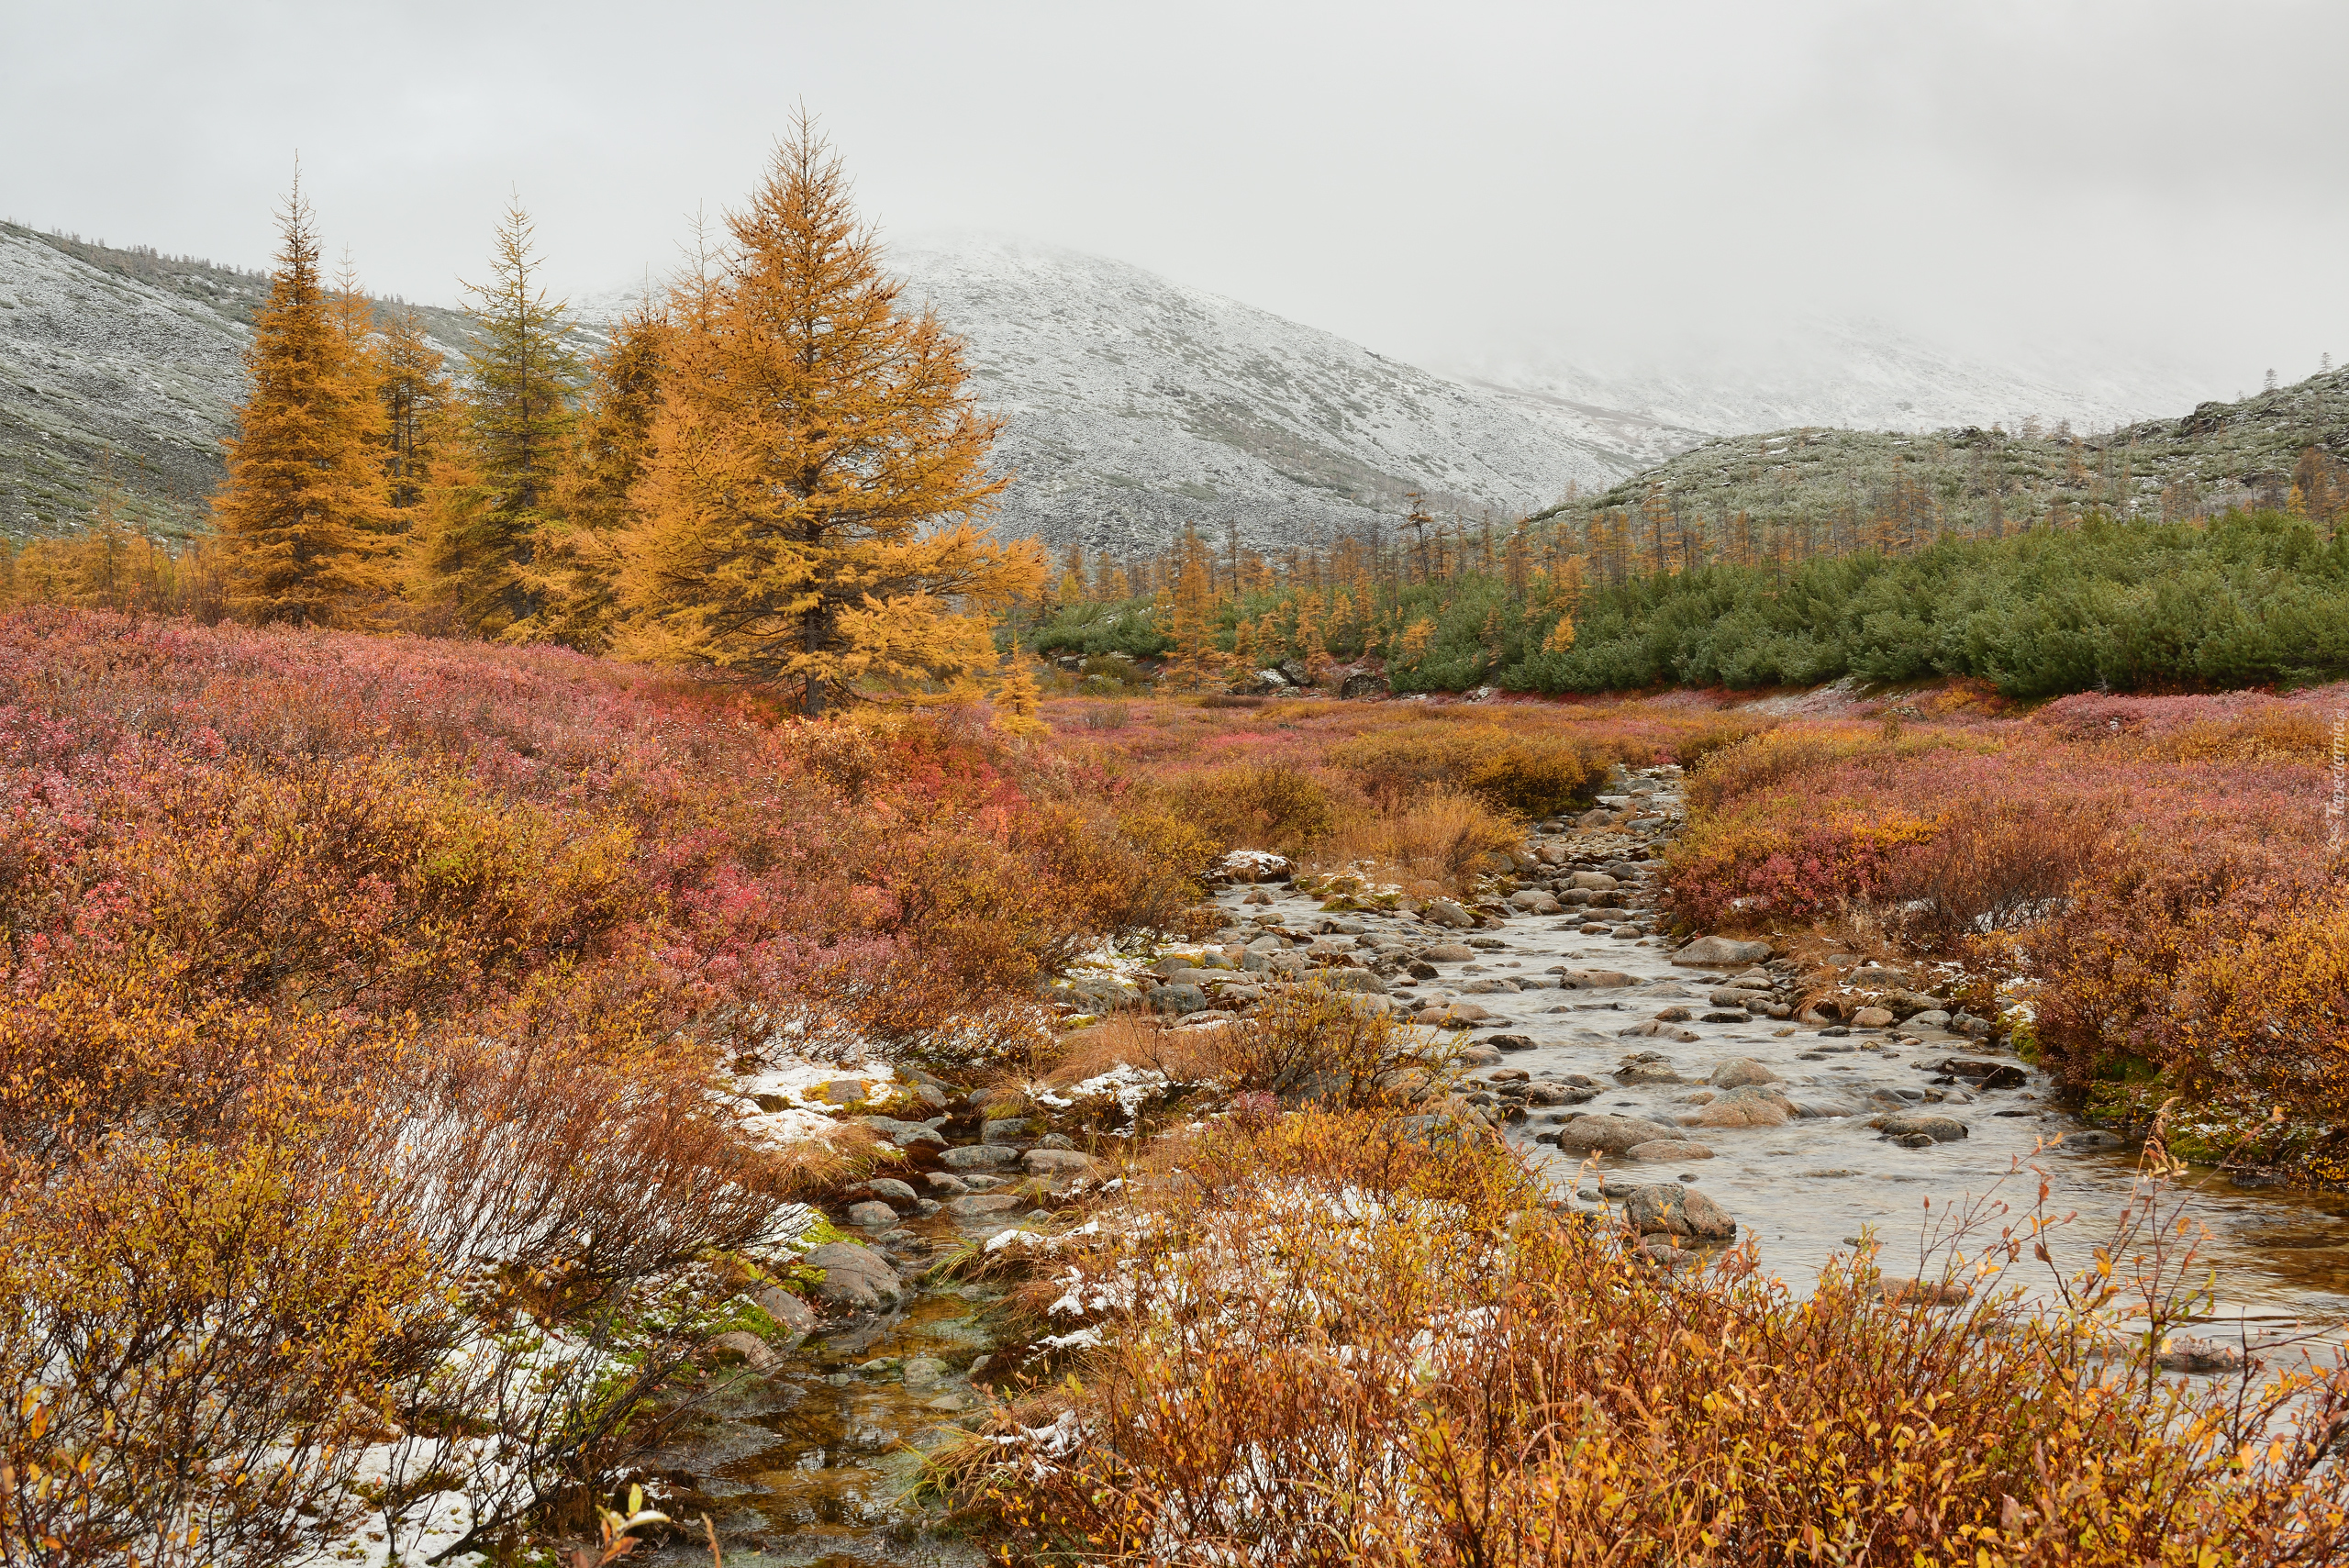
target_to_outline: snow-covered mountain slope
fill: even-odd
[[[1993,360],[1963,352],[1876,322],[1812,320],[1797,323],[1772,338],[1659,353],[1637,368],[1617,369],[1533,360],[1490,361],[1455,367],[1490,384],[1636,414],[1667,424],[1730,436],[1805,427],[1909,431],[2001,424],[2012,431],[2030,419],[2051,430],[2065,421],[2083,435],[2163,415],[2220,395],[2203,378],[2178,365],[2106,353],[2021,354]]]
[[[19,538],[69,531],[87,524],[101,491],[113,485],[128,521],[166,536],[203,526],[209,496],[224,473],[222,439],[231,433],[253,313],[269,294],[268,275],[146,250],[112,250],[0,223],[0,533]],[[452,356],[462,329],[457,312],[417,306],[433,346]]]
[[[1385,358],[1338,337],[1114,261],[1022,242],[965,239],[892,245],[886,263],[967,342],[982,404],[1007,419],[997,459],[1019,474],[998,515],[1002,530],[1120,552],[1158,550],[1187,523],[1219,536],[1230,525],[1260,549],[1323,539],[1408,509],[1407,493],[1422,492],[1438,511],[1511,517],[1557,499],[1569,484],[1601,489],[1652,461],[1651,449],[1682,450],[1702,438],[1542,397],[1467,384]]]
[[[242,378],[241,358],[249,329],[228,298],[217,305],[187,293],[101,269],[25,230],[0,226],[0,530],[19,536],[71,529],[87,519],[97,488],[109,475],[136,499],[131,511],[150,526],[186,526],[222,472],[220,445]]]

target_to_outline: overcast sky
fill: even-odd
[[[0,58],[0,213],[42,227],[262,265],[296,152],[330,252],[348,245],[369,288],[448,303],[477,271],[509,188],[533,210],[553,282],[598,291],[671,266],[697,203],[719,209],[746,191],[796,103],[819,116],[886,235],[977,227],[1119,257],[1425,363],[1508,358],[1632,365],[1814,314],[1863,315],[1979,353],[2060,348],[2193,364],[2227,396],[2275,364],[2288,381],[2348,350],[2349,6],[2335,0],[1986,4],[798,4],[796,0],[349,5],[8,0]]]

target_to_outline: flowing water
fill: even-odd
[[[1235,924],[1275,927],[1297,940],[1335,929],[1364,948],[1399,940],[1416,951],[1466,936],[1497,943],[1395,995],[1484,1006],[1475,1041],[1507,1033],[1531,1041],[1484,1066],[1596,1080],[1600,1091],[1581,1106],[1535,1108],[1504,1131],[1581,1208],[1598,1207],[1605,1187],[1679,1180],[1726,1207],[1769,1270],[1797,1286],[1868,1231],[1883,1243],[1886,1273],[1939,1276],[1943,1262],[1924,1246],[1953,1214],[1972,1209],[1995,1231],[2032,1212],[2045,1180],[2044,1214],[2076,1217],[2049,1236],[2057,1268],[2078,1269],[2132,1205],[2137,1164],[2127,1151],[2065,1150],[2057,1141],[2084,1127],[2054,1106],[2048,1080],[2024,1062],[1961,1035],[1931,1029],[1830,1033],[1787,1019],[1704,1023],[1708,993],[1746,965],[1706,970],[1673,965],[1670,944],[1650,934],[1586,934],[1581,916],[1512,917],[1502,929],[1455,934],[1408,916],[1353,911],[1333,920],[1315,897],[1271,885],[1251,905],[1246,886],[1219,895]],[[707,1510],[719,1523],[729,1565],[963,1565],[985,1561],[980,1544],[934,1533],[931,1518],[907,1501],[924,1448],[974,1396],[962,1370],[988,1347],[985,1288],[927,1287],[900,1318],[812,1343],[769,1375],[742,1379],[686,1421],[655,1466],[681,1518]],[[2202,1334],[2256,1345],[2305,1336],[2336,1344],[2349,1318],[2349,1195],[2239,1190],[2215,1171],[2196,1171],[2185,1182],[2218,1302]],[[1775,1127],[1657,1129],[1709,1147],[1713,1157],[1659,1165],[1563,1153],[1539,1138],[1577,1113],[1604,1112],[1671,1123],[1694,1112],[1714,1065],[1738,1056],[1760,1062],[1783,1081],[1772,1085],[1810,1114]],[[1887,1140],[1869,1118],[1902,1107],[1958,1118],[1968,1135],[1919,1149]],[[2007,1062],[2025,1074],[2018,1087],[1976,1093],[1928,1066],[1950,1055]],[[1661,1054],[1682,1083],[1618,1084],[1623,1059],[1646,1051]],[[937,1248],[1002,1228],[1000,1219],[959,1228],[943,1216],[912,1223]],[[1561,990],[1552,968],[1620,972],[1636,984],[1620,988]],[[1693,1016],[1673,1026],[1693,1039],[1620,1034],[1676,1005]],[[1676,811],[1677,774],[1662,769],[1639,782],[1656,808]],[[639,1562],[708,1562],[707,1551],[677,1545]],[[1460,994],[1464,983],[1495,978],[1523,987]],[[1633,895],[1654,872],[1622,873]]]

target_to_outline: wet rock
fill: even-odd
[[[925,1177],[926,1183],[933,1192],[952,1195],[973,1190],[963,1179],[948,1172],[930,1172]]]
[[[770,1285],[763,1288],[752,1297],[754,1303],[788,1338],[786,1348],[794,1348],[819,1325],[819,1319],[814,1310],[796,1296],[778,1286]]]
[[[1896,1017],[1890,1010],[1877,1006],[1867,1006],[1860,1009],[1852,1016],[1851,1026],[1865,1029],[1885,1028],[1896,1022]]]
[[[1674,1005],[1665,1006],[1653,1015],[1654,1020],[1667,1022],[1686,1022],[1693,1017],[1688,1008]]]
[[[982,1126],[981,1142],[989,1145],[1008,1145],[1028,1141],[1035,1129],[1030,1119],[1023,1116],[985,1120]]]
[[[1317,972],[1316,977],[1329,989],[1359,995],[1384,995],[1388,994],[1388,987],[1384,979],[1371,970],[1347,967],[1335,967]]]
[[[869,1180],[850,1189],[851,1196],[874,1198],[894,1206],[909,1207],[918,1201],[919,1195],[907,1184],[896,1178],[881,1177]]]
[[[1554,1140],[1562,1152],[1620,1154],[1638,1145],[1671,1136],[1653,1122],[1606,1113],[1587,1113],[1573,1117],[1559,1129]]]
[[[864,1229],[883,1229],[896,1227],[898,1218],[896,1211],[886,1203],[872,1200],[852,1204],[847,1211],[850,1223]]]
[[[1464,995],[1481,995],[1515,994],[1519,988],[1516,983],[1506,978],[1497,977],[1486,977],[1465,982],[1460,984],[1459,989]]]
[[[1185,1014],[1206,1010],[1210,1004],[1202,987],[1189,984],[1161,985],[1146,997],[1151,1006],[1160,1012]],[[1268,956],[1268,967],[1278,969],[1277,959],[1298,956],[1285,953]]]
[[[909,1359],[904,1363],[901,1375],[905,1387],[918,1389],[930,1387],[944,1380],[950,1373],[947,1363],[937,1357],[921,1356]]]
[[[953,1171],[985,1171],[999,1169],[1016,1162],[1019,1158],[1019,1151],[1007,1146],[996,1144],[982,1144],[947,1149],[940,1157],[945,1166]]]
[[[1906,1112],[1885,1117],[1875,1124],[1887,1138],[1899,1140],[1921,1136],[1933,1143],[1961,1140],[1969,1135],[1965,1124],[1951,1118],[1924,1113]]]
[[[1586,871],[1580,871],[1573,873],[1570,879],[1571,885],[1577,889],[1595,892],[1601,891],[1612,891],[1621,886],[1617,878],[1604,873]]]
[[[775,1364],[778,1358],[774,1349],[757,1334],[745,1330],[732,1330],[718,1336],[709,1341],[705,1351],[706,1357],[715,1362],[738,1362],[754,1370],[764,1370]]]
[[[2165,1371],[2192,1373],[2240,1373],[2246,1366],[2246,1357],[2240,1347],[2210,1340],[2180,1336],[2166,1340],[2155,1354],[2156,1365]]]
[[[1457,963],[1472,962],[1477,955],[1475,951],[1464,943],[1450,942],[1431,945],[1424,949],[1419,955],[1422,962],[1430,963]]]
[[[1750,1058],[1734,1057],[1718,1063],[1708,1075],[1707,1082],[1716,1087],[1733,1088],[1745,1085],[1771,1084],[1782,1081],[1780,1076],[1765,1065]]]
[[[1439,899],[1430,901],[1421,906],[1419,913],[1422,919],[1431,923],[1457,929],[1473,929],[1480,924],[1478,917],[1460,905],[1452,901]]]
[[[1739,940],[1718,936],[1707,936],[1690,942],[1673,955],[1670,962],[1675,965],[1704,966],[1742,965],[1767,959],[1772,953],[1767,942]]]
[[[2021,1068],[2013,1064],[1950,1056],[1929,1065],[1930,1069],[1968,1081],[1978,1090],[2009,1089],[2022,1086],[2027,1081],[2027,1074]]]
[[[1742,1011],[1709,1010],[1699,1016],[1697,1021],[1713,1024],[1741,1024],[1750,1021],[1749,1015]]]
[[[1679,1084],[1685,1081],[1669,1062],[1651,1053],[1643,1053],[1639,1057],[1629,1059],[1619,1067],[1612,1075],[1618,1082],[1626,1085],[1665,1084]]]
[[[1418,980],[1433,980],[1441,977],[1441,972],[1431,963],[1422,959],[1410,961],[1406,966],[1406,973],[1412,978]]]
[[[948,1213],[957,1216],[969,1217],[1005,1213],[1023,1207],[1029,1200],[1015,1193],[974,1193],[950,1199],[945,1206]]]
[[[1094,1157],[1076,1151],[1039,1147],[1029,1150],[1022,1158],[1023,1168],[1031,1173],[1059,1176],[1083,1174],[1091,1172],[1095,1164]]]
[[[2060,1140],[2059,1146],[2068,1151],[2091,1151],[2117,1149],[2122,1146],[2125,1140],[2118,1135],[2102,1129],[2081,1129],[2067,1134]]]
[[[1661,1234],[1703,1240],[1727,1240],[1735,1238],[1737,1223],[1728,1212],[1708,1195],[1675,1184],[1660,1184],[1636,1187],[1626,1201],[1626,1219],[1642,1236]]]
[[[1560,968],[1550,972],[1560,974],[1560,986],[1564,989],[1585,990],[1627,988],[1639,984],[1633,977],[1621,972]]]
[[[1625,1151],[1621,1158],[1641,1162],[1670,1163],[1714,1158],[1714,1151],[1703,1144],[1681,1140],[1663,1139],[1633,1146]]]
[[[1726,1096],[1679,1118],[1685,1126],[1728,1129],[1779,1127],[1793,1119],[1793,1113],[1787,1106],[1772,1099],[1756,1097],[1743,1098]]]
[[[1887,1278],[1878,1280],[1874,1287],[1875,1293],[1890,1305],[1918,1307],[1956,1306],[1964,1303],[1971,1295],[1971,1286],[1957,1280],[1926,1280],[1919,1278]]]
[[[1524,913],[1538,916],[1559,914],[1564,906],[1553,895],[1541,890],[1526,889],[1512,895],[1507,902],[1513,907]]]
[[[1536,1042],[1525,1035],[1512,1033],[1499,1033],[1486,1037],[1483,1043],[1499,1051],[1520,1051],[1536,1049]]]
[[[818,1298],[827,1304],[858,1311],[894,1307],[905,1299],[907,1292],[894,1267],[879,1253],[859,1244],[845,1241],[828,1243],[812,1250],[800,1260],[804,1266],[823,1271],[824,1277],[813,1286]]]

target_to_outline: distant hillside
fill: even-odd
[[[1421,492],[1438,511],[1513,517],[1577,488],[1602,487],[1703,437],[1649,420],[1456,381],[1377,354],[1336,336],[1105,258],[995,239],[893,245],[886,262],[969,343],[982,402],[1008,421],[998,459],[1019,474],[1000,514],[1004,529],[1125,554],[1155,552],[1189,523],[1219,536],[1229,525],[1259,550],[1324,541],[1407,511],[1407,493]]]
[[[1984,533],[2092,509],[2140,519],[2213,515],[2233,506],[2286,506],[2303,452],[2312,446],[2336,462],[2349,457],[2349,370],[2336,370],[2234,403],[2206,402],[2183,417],[2144,421],[2099,434],[2003,431],[1969,427],[1914,435],[1805,428],[1710,440],[1602,493],[1543,511],[1540,517],[1586,525],[1596,511],[1642,511],[1652,493],[1662,498],[1677,527],[1698,530],[1719,545],[1741,512],[1755,526],[1821,535],[1891,517],[1916,523],[1920,530]]]
[[[108,477],[122,489],[128,517],[150,532],[173,537],[202,525],[206,499],[223,473],[220,440],[230,432],[253,312],[269,292],[267,274],[142,250],[109,249],[0,223],[0,534],[21,538],[71,531],[84,524]],[[417,306],[437,348],[452,354],[463,330],[460,312]]]

